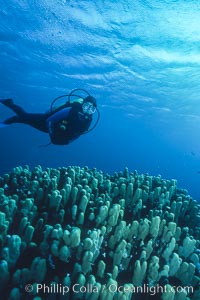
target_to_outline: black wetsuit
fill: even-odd
[[[4,121],[4,124],[8,124],[19,123],[27,124],[39,130],[44,132],[48,132],[47,126],[46,125],[46,121],[49,116],[49,114],[43,113],[28,113],[24,111],[24,109],[17,105],[13,103],[6,104],[2,103],[11,109],[17,114],[9,118]]]
[[[52,111],[45,113],[28,113],[24,111],[21,107],[13,103],[12,99],[8,99],[11,101],[0,102],[3,104],[13,110],[16,114],[16,115],[5,120],[3,123],[6,124],[20,123],[27,124],[39,130],[50,134],[51,141],[53,144],[62,145],[68,144],[68,143],[77,138],[82,134],[88,130],[90,125],[92,121],[92,116],[84,115],[82,112],[82,107],[80,103],[72,103],[72,104],[68,102],[62,106]],[[66,116],[61,112],[66,109]],[[57,114],[57,117],[55,121],[54,115]],[[66,108],[69,108],[68,111]]]

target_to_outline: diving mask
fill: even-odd
[[[90,102],[84,102],[82,105],[82,110],[84,114],[92,115],[93,114],[96,112],[96,107]]]

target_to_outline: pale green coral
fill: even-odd
[[[143,293],[132,293],[135,286],[140,287],[146,284],[152,288],[159,284],[165,288],[165,292],[159,295],[159,299],[180,300],[198,300],[200,296],[199,284],[200,282],[199,269],[200,255],[199,251],[200,239],[200,205],[185,192],[177,189],[175,180],[163,180],[160,175],[156,177],[146,174],[140,175],[135,171],[130,173],[128,168],[111,176],[95,169],[72,167],[42,170],[40,165],[31,172],[27,166],[16,168],[9,174],[0,177],[0,259],[0,286],[1,294],[6,292],[9,299],[23,299],[27,296],[24,287],[31,282],[35,299],[41,295],[36,295],[36,283],[66,284],[71,290],[74,284],[91,285],[97,292],[73,293],[66,295],[66,299],[111,299],[115,300],[122,299],[143,299]],[[176,284],[183,286],[189,284],[194,287],[194,291],[183,291],[179,293],[170,288]]]

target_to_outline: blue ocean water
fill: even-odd
[[[13,167],[27,164],[31,167],[41,164],[43,168],[72,165],[89,166],[111,173],[122,170],[127,166],[130,171],[136,170],[140,173],[159,174],[165,179],[177,178],[179,187],[187,189],[195,199],[200,200],[200,103],[199,99],[200,89],[200,2],[196,0],[145,0],[94,1],[62,0],[44,0],[38,1],[18,0],[0,1],[0,42],[1,46],[0,57],[1,76],[0,81],[0,98],[11,98],[29,112],[43,112],[49,109],[52,100],[57,96],[68,93],[75,88],[85,88],[97,99],[101,116],[98,126],[90,133],[81,137],[68,146],[51,146],[43,148],[38,147],[49,142],[48,135],[24,125],[14,125],[0,129],[0,173],[9,172]],[[0,120],[13,114],[7,108],[0,106]]]

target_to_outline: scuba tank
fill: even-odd
[[[72,103],[76,102],[83,103],[83,102],[85,98],[79,95],[74,93],[78,91],[83,91],[86,95],[87,93],[87,98],[88,96],[92,97],[91,96],[88,91],[84,90],[86,89],[77,88],[73,90],[68,94],[62,95],[57,97],[54,99],[53,100],[50,107],[50,112],[53,112],[60,109],[58,108],[60,107],[54,108],[54,104],[59,100],[63,98],[67,97],[67,102],[65,103]],[[98,108],[96,107],[97,114],[97,119],[95,123],[87,132],[83,133],[84,134],[91,132],[97,125],[99,121],[100,117],[100,113]],[[76,97],[79,99],[72,99],[72,97]],[[62,106],[61,104],[60,108]]]

